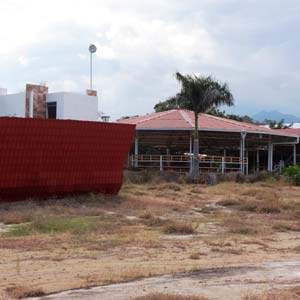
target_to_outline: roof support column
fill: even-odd
[[[245,174],[245,141],[247,133],[246,131],[241,131],[240,148],[240,170],[241,174]]]
[[[296,166],[297,164],[297,155],[296,148],[296,144],[294,144],[293,147],[293,165]]]
[[[247,176],[248,174],[249,176],[249,152],[250,151],[246,150],[246,154],[245,158],[247,159],[247,162],[245,166],[246,171],[245,171]]]
[[[272,143],[271,136],[269,136],[268,149],[268,171],[271,172],[273,171],[273,148],[274,148]]]
[[[256,154],[256,172],[259,172],[260,170],[260,151],[261,150],[257,149]]]
[[[189,142],[189,147],[190,163],[190,168],[189,166],[190,174],[192,170],[193,158],[193,146],[192,148],[193,144],[192,134],[190,131]]]
[[[222,173],[223,175],[226,171],[226,157],[227,153],[226,149],[223,149],[222,165]]]
[[[134,160],[134,167],[138,167],[138,151],[139,153],[138,148],[139,144],[138,135],[136,131],[135,141],[134,152],[135,159]]]

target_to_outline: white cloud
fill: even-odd
[[[21,65],[26,67],[26,65],[27,67],[29,63],[29,59],[23,56],[20,56],[18,60],[19,60],[19,62]]]
[[[263,105],[282,108],[283,99],[291,105],[300,93],[300,67],[298,34],[300,6],[299,1],[287,0],[284,7],[276,0],[257,1],[213,0],[143,0],[88,0],[47,0],[43,1],[31,0],[1,0],[0,5],[0,84],[9,87],[11,91],[18,89],[28,81],[34,82],[47,81],[50,90],[65,90],[84,91],[89,85],[88,45],[95,42],[98,48],[94,62],[94,85],[100,92],[100,108],[115,117],[127,114],[137,114],[149,111],[156,102],[176,93],[179,87],[173,75],[177,70],[186,73],[211,74],[223,81],[228,81],[235,95],[238,108],[245,113],[257,110]],[[21,71],[26,66],[26,73]]]

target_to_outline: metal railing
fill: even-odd
[[[142,169],[150,168],[154,169],[158,169],[161,171],[168,170],[172,170],[184,173],[188,172],[191,169],[192,159],[190,155],[132,155],[130,159],[132,167]],[[220,173],[237,172],[244,168],[246,174],[248,174],[248,159],[246,158],[242,162],[239,157],[212,156],[200,155],[199,160],[199,168],[202,173]]]

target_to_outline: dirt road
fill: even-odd
[[[300,284],[300,260],[294,261],[287,261],[267,263],[259,266],[251,265],[206,269],[183,274],[154,277],[126,283],[117,284],[95,287],[88,289],[83,289],[64,292],[40,298],[30,298],[37,300],[47,299],[58,300],[128,300],[134,297],[155,292],[169,293],[185,295],[201,295],[213,300],[240,300],[243,295],[249,294],[274,288],[283,288],[295,285]]]

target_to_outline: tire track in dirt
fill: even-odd
[[[129,300],[136,296],[139,296],[154,292],[179,294],[186,295],[201,295],[213,300],[240,300],[243,295],[274,288],[280,288],[292,286],[300,283],[300,261],[286,261],[266,263],[262,265],[235,266],[218,268],[203,269],[188,273],[161,276],[123,283],[94,287],[87,289],[83,289],[68,291],[39,298],[31,298],[31,300],[124,300]]]

